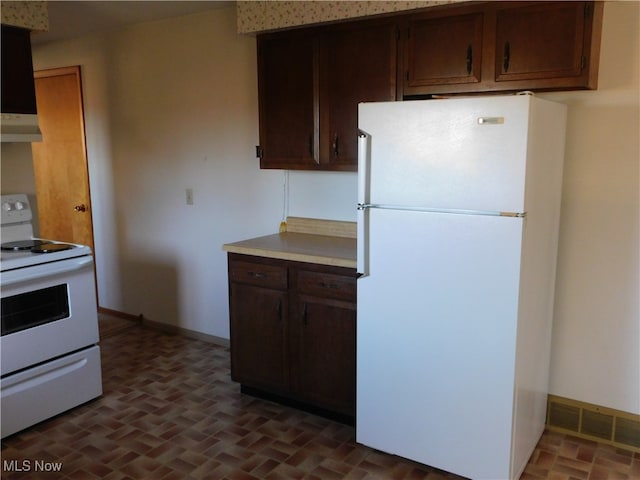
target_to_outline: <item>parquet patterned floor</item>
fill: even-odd
[[[240,394],[238,385],[229,380],[229,349],[200,341],[165,334],[119,319],[101,319],[104,395],[100,398],[3,440],[2,445],[2,479],[142,480],[167,480],[212,479],[216,480],[341,479],[393,480],[408,479],[451,480],[459,477],[354,444],[354,428],[269,402]],[[521,480],[623,480],[640,479],[640,455],[568,436],[545,432]]]

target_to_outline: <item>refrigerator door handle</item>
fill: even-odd
[[[370,136],[363,132],[360,132],[358,136],[358,194],[357,201],[359,205],[363,205],[369,202],[369,196],[370,177],[369,173],[370,169]]]
[[[357,211],[357,255],[356,270],[359,277],[369,276],[369,206],[367,205],[359,204]]]
[[[357,218],[357,260],[356,268],[359,277],[368,276],[369,272],[369,263],[368,259],[369,241],[369,191],[370,141],[370,137],[361,131],[358,137],[358,195]]]

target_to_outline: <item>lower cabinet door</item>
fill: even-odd
[[[289,389],[288,372],[288,359],[286,318],[288,310],[288,296],[286,292],[241,284],[232,283],[230,295],[231,341],[231,373],[232,379],[248,386],[279,392]]]
[[[300,295],[295,298],[290,319],[292,346],[291,350],[292,360],[292,381],[296,394],[305,401],[316,406],[348,415],[355,415],[355,398],[356,304],[348,302]]]

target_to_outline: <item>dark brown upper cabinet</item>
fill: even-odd
[[[448,85],[474,84],[481,81],[482,49],[484,16],[482,11],[459,15],[427,16],[418,15],[408,20],[406,31],[405,66],[405,95],[422,93],[424,87]]]
[[[407,18],[402,36],[404,64],[403,96],[407,97],[434,94],[464,93],[494,91],[596,89],[597,82],[603,3],[579,1],[533,2],[502,2],[480,2],[429,11]]]
[[[318,165],[319,157],[317,123],[318,125],[316,101],[317,95],[317,40],[314,35],[303,32],[260,36],[258,40],[259,131],[260,139],[259,155],[261,168],[276,168],[287,169],[300,168],[311,169]]]
[[[357,167],[357,103],[368,101],[396,101],[397,53],[397,29],[394,20],[386,20],[372,22],[354,22],[327,27],[261,35],[258,38],[258,73],[260,116],[260,145],[258,149],[261,168],[312,170],[355,171]]]
[[[498,6],[496,11],[495,78],[496,83],[513,85],[516,89],[519,83],[526,83],[528,88],[596,88],[599,53],[599,25],[596,34],[598,41],[594,42],[594,28],[593,23],[596,13],[600,24],[602,4],[596,7],[593,2],[575,2],[536,3],[522,6]]]
[[[482,1],[446,5],[370,20],[351,21],[323,27],[304,28],[258,35],[258,65],[260,144],[257,149],[261,169],[357,171],[357,107],[360,102],[407,100],[435,95],[499,92],[590,89],[597,88],[603,3],[591,1],[493,1]]]
[[[362,102],[385,101],[396,101],[396,79],[397,29],[394,23],[381,24],[366,24],[335,28],[327,32],[323,40],[320,53],[320,95],[319,99],[320,119],[320,158],[331,170],[355,170],[357,166],[358,104]]]

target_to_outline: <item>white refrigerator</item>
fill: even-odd
[[[494,480],[519,478],[543,431],[545,420],[567,106],[526,94],[395,102],[367,103],[359,105],[358,240],[356,438],[359,443],[469,478]]]

